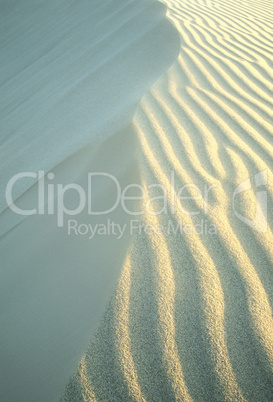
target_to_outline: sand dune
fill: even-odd
[[[142,100],[133,121],[138,134],[138,159],[142,184],[146,191],[145,204],[161,192],[148,192],[149,184],[160,183],[167,191],[168,205],[164,214],[154,215],[147,212],[143,217],[143,223],[162,227],[158,232],[144,233],[133,238],[116,291],[101,323],[78,367],[66,388],[62,401],[174,401],[273,401],[273,283],[272,278],[273,256],[273,240],[272,199],[273,195],[272,56],[273,22],[271,17],[272,5],[268,2],[223,0],[219,1],[166,0],[167,13],[180,35],[181,47],[178,59],[169,71],[159,80]],[[176,235],[165,230],[170,222],[175,226],[179,223],[190,228],[202,221],[216,231],[197,233],[191,230]],[[257,203],[265,184],[267,193],[267,222]],[[195,198],[183,199],[182,211],[177,200],[179,188],[189,184],[187,195]],[[252,182],[247,191],[237,192],[238,186],[250,178]],[[196,198],[196,189],[203,189],[212,186],[207,200],[203,194]],[[156,204],[153,200],[153,212],[163,207],[159,198]],[[190,216],[185,211],[196,212]]]
[[[4,61],[0,71],[1,98],[0,181],[2,190],[13,175],[23,171],[53,173],[55,178],[45,177],[45,186],[76,183],[88,193],[86,178],[89,172],[104,172],[113,174],[122,186],[138,183],[144,191],[144,200],[131,206],[136,211],[143,208],[144,214],[136,217],[143,229],[119,238],[96,235],[92,238],[68,235],[66,227],[70,216],[66,214],[62,227],[53,211],[60,199],[46,188],[43,206],[49,214],[23,216],[13,213],[6,201],[5,190],[0,192],[0,243],[1,261],[0,306],[1,400],[8,401],[96,401],[273,401],[273,395],[273,134],[273,36],[272,5],[266,0],[165,0],[163,4],[155,0],[55,1],[20,1],[1,0],[1,49]],[[13,201],[21,208],[35,208],[38,191],[44,178],[19,181],[14,188]],[[93,189],[92,206],[106,210],[115,198],[112,184],[98,181]],[[130,217],[121,206],[106,216],[92,216],[92,224],[107,223],[108,218],[122,225],[130,225]],[[82,210],[75,218],[81,223],[91,222],[88,210]],[[70,194],[65,205],[72,210],[78,202],[77,194]]]
[[[0,1],[1,15],[1,67],[0,74],[1,96],[0,182],[0,242],[1,264],[0,299],[0,336],[1,372],[0,399],[4,401],[56,401],[87,347],[92,332],[96,327],[115,288],[129,244],[129,236],[95,236],[92,240],[78,232],[69,232],[67,218],[75,218],[79,224],[107,224],[107,219],[124,225],[129,219],[120,206],[106,216],[89,216],[87,207],[78,209],[78,214],[67,214],[64,221],[60,221],[58,188],[76,183],[78,187],[70,190],[65,197],[65,209],[76,210],[83,193],[88,194],[88,173],[105,172],[114,176],[121,186],[139,182],[139,170],[136,155],[136,131],[131,123],[136,108],[141,98],[176,59],[179,49],[179,37],[175,29],[166,18],[166,7],[154,0],[110,1],[69,0],[47,1],[8,1]],[[92,184],[92,208],[96,211],[107,210],[115,201],[114,183],[105,179]],[[23,172],[33,175],[16,181],[13,187],[11,203],[6,196],[6,185],[12,177]],[[14,205],[31,213],[26,216],[13,211]],[[39,169],[43,175],[36,175]]]

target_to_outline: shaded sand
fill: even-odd
[[[161,192],[148,193],[148,185],[155,183],[161,183],[168,192],[167,214],[156,215],[145,213],[143,223],[166,226],[169,222],[192,226],[202,219],[215,228],[216,234],[199,234],[195,233],[169,234],[163,230],[133,237],[118,286],[101,323],[75,373],[66,388],[61,401],[273,401],[273,395],[273,234],[272,199],[273,195],[272,58],[273,23],[271,2],[220,0],[215,1],[187,0],[183,1],[167,0],[168,14],[180,35],[181,48],[178,60],[142,100],[133,121],[138,134],[139,149],[138,158],[142,185],[146,188],[146,203]],[[260,172],[267,178],[268,225],[264,234],[264,217],[259,208],[255,230],[237,217],[255,219],[258,191],[265,190],[264,186],[255,188],[254,176]],[[213,184],[206,204],[203,192],[200,198],[182,200],[183,211],[177,205],[178,190],[185,184],[193,184],[200,189]],[[233,211],[233,197],[237,186],[251,177],[251,188],[237,195]],[[196,196],[196,188],[188,186],[188,196]],[[162,208],[159,199],[157,204],[153,201],[154,210]],[[199,214],[189,215],[184,211],[195,211]]]
[[[7,402],[54,401],[58,398],[81,358],[115,288],[129,245],[129,237],[96,236],[91,242],[87,236],[68,235],[68,218],[74,218],[81,224],[107,223],[107,219],[124,224],[128,221],[128,215],[119,207],[106,216],[89,217],[87,207],[75,216],[66,215],[63,227],[57,227],[57,195],[49,192],[49,183],[55,188],[77,183],[87,195],[88,172],[105,172],[113,175],[122,187],[140,181],[138,164],[136,156],[137,136],[135,127],[131,124],[136,107],[142,97],[175,60],[179,50],[179,38],[175,29],[166,18],[166,7],[154,0],[110,1],[69,0],[47,1],[8,1],[0,1],[1,60],[0,81],[2,97],[0,101],[1,123],[0,154],[0,245],[1,265],[0,296],[0,400]],[[40,192],[42,201],[40,205],[45,214],[22,216],[10,211],[5,200],[5,188],[12,175],[22,172],[37,172],[38,169],[52,174],[37,181],[37,177],[19,180],[13,187],[13,200],[17,207],[28,210],[37,208],[39,188],[45,183],[45,191]],[[110,208],[116,197],[111,180],[101,180],[92,184],[92,207],[96,212]],[[73,210],[80,204],[77,191],[70,189],[65,196],[65,208]],[[81,369],[84,377],[86,363],[82,361]],[[83,384],[88,388],[89,381],[83,378]],[[87,399],[93,393],[86,390]]]

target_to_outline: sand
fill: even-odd
[[[18,170],[55,172],[56,183],[78,182],[86,189],[86,174],[91,171],[109,172],[118,177],[123,186],[132,183],[141,185],[145,198],[134,206],[135,210],[143,209],[144,213],[137,218],[144,229],[120,238],[95,235],[90,242],[87,237],[67,236],[66,228],[57,228],[55,216],[32,216],[21,220],[4,207],[1,216],[1,356],[2,400],[52,401],[60,398],[64,401],[273,401],[273,279],[273,209],[272,40],[273,34],[272,7],[270,2],[223,0],[165,0],[165,7],[157,2],[132,1],[128,3],[115,0],[103,3],[94,2],[42,3],[32,15],[23,7],[26,20],[19,31],[21,15],[10,9],[5,21],[14,28],[7,36],[6,54],[15,55],[9,48],[17,34],[19,47],[22,33],[34,37],[28,29],[49,8],[47,26],[52,16],[63,16],[63,7],[67,7],[62,29],[50,30],[47,45],[60,55],[66,54],[57,77],[54,52],[46,61],[41,55],[48,54],[45,47],[38,55],[37,78],[27,63],[36,63],[31,52],[18,65],[13,59],[3,72],[7,94],[14,93],[2,120],[7,131],[1,142],[1,150],[12,157],[3,159],[1,174],[4,183]],[[94,207],[106,207],[114,192],[110,184],[98,184],[94,190]],[[16,203],[24,207],[31,205],[37,190],[33,181],[18,189]],[[109,216],[121,224],[130,224],[130,217],[120,207]],[[49,98],[49,83],[41,84],[52,73],[54,92]],[[80,222],[91,221],[84,210],[76,219]],[[67,62],[77,56],[74,69],[67,71]],[[94,25],[88,23],[89,5],[93,16]],[[100,215],[91,219],[94,224],[103,221]],[[37,103],[44,92],[47,96],[45,103]],[[41,118],[48,106],[49,121]],[[93,71],[100,63],[105,63],[105,69]]]
[[[59,215],[59,199],[64,198],[65,209],[73,210],[80,204],[78,191],[71,189],[59,198],[58,186],[64,187],[76,182],[84,194],[88,193],[88,173],[105,172],[114,176],[122,187],[140,181],[136,153],[136,131],[132,124],[133,115],[141,98],[175,60],[179,50],[179,37],[174,28],[166,18],[166,8],[156,1],[54,1],[1,2],[1,34],[2,66],[0,74],[2,94],[1,103],[1,187],[0,244],[1,266],[0,296],[1,314],[0,330],[1,358],[1,382],[0,399],[4,401],[56,401],[85,351],[92,333],[96,327],[115,288],[129,244],[130,237],[96,235],[93,239],[68,230],[68,219],[77,219],[78,224],[106,225],[110,220],[124,226],[129,218],[120,206],[105,216],[89,216],[87,206],[76,215]],[[92,183],[92,210],[106,211],[115,201],[114,182],[104,176]],[[12,188],[11,195],[16,208],[28,211],[39,207],[39,214],[23,215],[9,208],[6,196],[6,189],[10,179],[21,172],[30,172],[32,176],[18,179]],[[38,182],[37,171],[41,172]]]

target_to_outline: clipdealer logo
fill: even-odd
[[[86,185],[83,187],[76,183],[70,183],[65,185],[52,182],[55,177],[54,173],[50,172],[47,174],[43,171],[36,172],[22,172],[15,175],[11,178],[7,184],[5,194],[7,205],[14,213],[25,216],[37,215],[57,215],[57,223],[58,227],[63,227],[65,217],[78,215],[85,210],[88,215],[99,216],[111,214],[119,205],[125,213],[132,216],[140,216],[146,213],[153,215],[167,214],[169,212],[174,213],[175,208],[179,208],[182,213],[186,215],[193,216],[200,214],[200,210],[194,207],[189,211],[184,208],[185,200],[202,200],[204,207],[203,213],[207,213],[209,195],[215,184],[205,185],[202,189],[191,183],[183,186],[175,191],[175,184],[174,172],[171,172],[170,182],[172,183],[172,190],[170,195],[163,185],[155,183],[147,186],[149,195],[146,200],[144,187],[138,184],[129,184],[123,188],[115,176],[104,172],[96,172],[88,173]],[[24,209],[18,206],[13,198],[14,187],[18,184],[18,182],[25,179],[33,179],[37,184],[37,207],[32,209]],[[102,211],[95,211],[93,204],[93,179],[107,179],[111,185],[114,201],[110,208]],[[129,208],[129,201],[142,201],[140,210],[136,211]],[[77,205],[72,208],[68,208],[66,200],[73,198]],[[160,208],[155,209],[151,207],[160,204]],[[195,195],[188,195],[193,193],[194,191]],[[134,193],[132,196],[132,189]]]
[[[145,201],[145,190],[140,184],[130,184],[122,188],[117,178],[109,173],[101,172],[88,173],[86,185],[83,187],[77,183],[61,184],[52,182],[55,177],[54,173],[50,172],[46,174],[41,170],[37,172],[22,172],[13,176],[7,184],[5,194],[7,205],[14,213],[25,216],[37,215],[56,215],[57,227],[63,227],[66,217],[79,215],[84,211],[91,216],[101,216],[109,214],[114,211],[118,206],[122,208],[123,212],[131,216],[140,216],[146,214],[156,215],[173,213],[177,207],[184,215],[195,216],[201,213],[200,208],[185,210],[185,204],[190,200],[203,200],[203,215],[208,213],[210,191],[218,184],[205,185],[202,189],[191,183],[175,190],[175,174],[172,170],[170,179],[172,194],[169,194],[162,184],[152,184],[147,187],[149,196]],[[255,174],[253,187],[250,178],[246,179],[235,188],[232,197],[232,206],[235,216],[246,225],[253,229],[262,233],[266,233],[267,229],[268,196],[266,187],[268,183],[268,174],[266,169]],[[37,208],[29,209],[20,208],[13,199],[14,186],[20,181],[26,179],[34,179],[37,184]],[[93,180],[95,179],[103,178],[110,181],[115,194],[113,203],[110,208],[100,211],[95,210],[93,204]],[[251,189],[255,189],[256,205],[256,211],[253,219],[243,215],[238,209],[236,202],[238,198]],[[77,225],[80,229],[79,234],[83,232],[90,233],[91,238],[95,232],[99,234],[106,231],[98,226],[94,229],[91,224],[87,223],[85,228],[81,226],[74,220],[69,220],[67,230],[76,231]],[[130,209],[128,201],[140,201],[141,209],[137,211]],[[74,198],[74,207],[68,207],[66,202],[68,198]],[[215,233],[217,228],[209,228],[205,230],[206,234]],[[162,207],[156,210],[150,206],[154,203],[158,205],[160,200]],[[188,233],[185,228],[173,231],[173,233]],[[132,188],[137,195],[132,196],[131,192]],[[119,229],[119,233],[123,234],[125,230]],[[112,222],[111,228],[118,227]]]
[[[233,193],[233,210],[237,218],[245,224],[255,230],[262,233],[267,233],[267,225],[268,203],[268,193],[266,188],[265,188],[268,184],[268,173],[266,169],[255,174],[254,179],[254,185],[256,200],[256,208],[255,215],[253,219],[246,217],[240,213],[236,210],[235,201],[237,196],[247,191],[252,189],[250,177],[239,184]]]

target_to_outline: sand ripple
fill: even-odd
[[[224,0],[220,1],[202,0],[166,0],[168,15],[179,32],[181,39],[181,50],[177,62],[143,99],[134,118],[140,145],[139,157],[143,186],[160,182],[167,190],[169,199],[168,214],[156,216],[146,214],[143,219],[147,223],[164,225],[169,221],[192,225],[202,218],[217,228],[217,236],[195,234],[169,235],[163,232],[136,236],[128,253],[116,293],[97,333],[93,338],[84,358],[88,383],[81,380],[81,365],[67,387],[63,400],[184,401],[271,401],[273,397],[273,320],[272,316],[273,296],[272,264],[273,260],[272,210],[273,184],[272,70],[272,5],[268,2]],[[241,182],[264,169],[268,174],[268,228],[266,234],[253,230],[238,219],[232,209],[232,194]],[[177,194],[177,188],[190,183],[199,187],[215,185],[209,197],[209,208],[205,209],[203,199],[183,200],[184,209],[196,208],[198,215],[188,216],[177,208],[171,210],[171,193]],[[255,212],[256,192],[252,189],[242,195],[241,213],[251,218]],[[175,171],[175,183],[170,182],[171,171]],[[89,385],[93,396],[89,398],[85,397]],[[191,186],[188,194],[194,196],[194,190]]]

